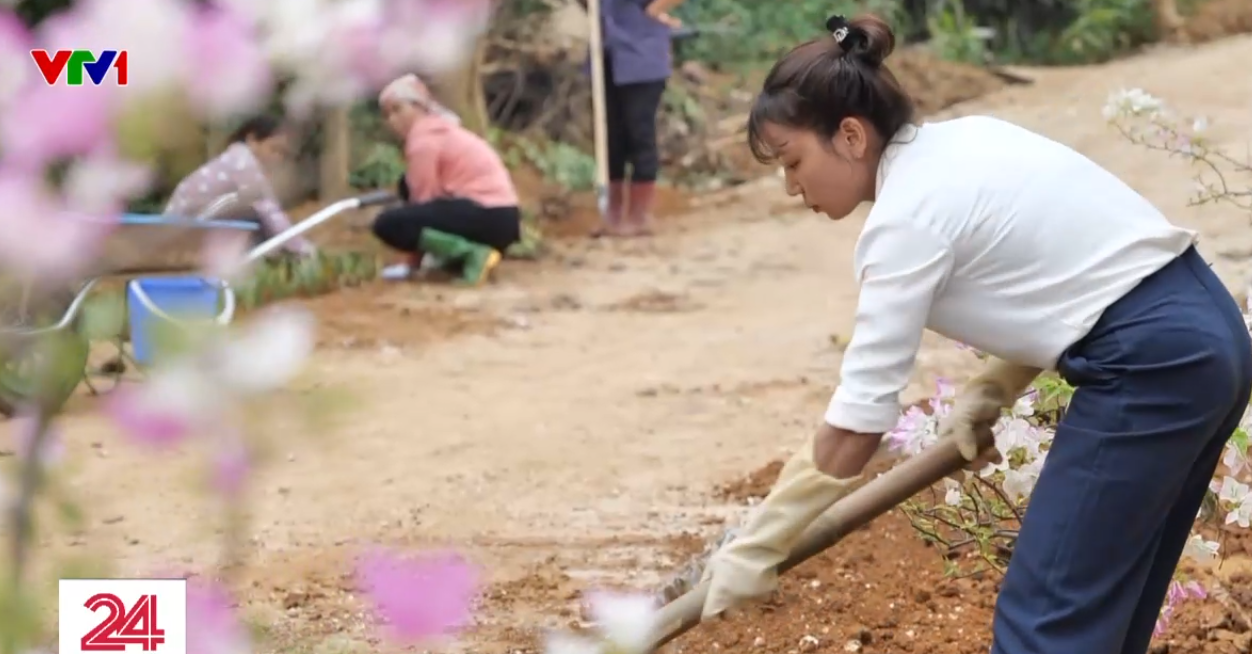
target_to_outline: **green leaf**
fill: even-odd
[[[124,297],[120,294],[114,293],[93,295],[85,301],[80,314],[80,330],[89,340],[111,340],[119,337],[124,333],[126,318],[126,306]]]
[[[38,598],[25,589],[19,592],[16,585],[6,578],[0,588],[0,654],[23,654],[36,648],[41,637],[42,626],[40,619],[42,607]]]
[[[1236,429],[1230,440],[1238,449],[1238,451],[1246,455],[1249,444],[1249,434],[1241,427]]]

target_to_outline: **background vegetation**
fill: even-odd
[[[720,87],[705,80],[671,85],[665,100],[664,138],[673,138],[665,174],[675,181],[699,167],[703,174],[686,177],[706,179],[724,167],[724,159],[700,153],[702,133],[721,117],[708,114],[727,103],[711,97],[743,93],[745,80],[765,67],[790,46],[817,34],[828,14],[871,11],[891,20],[908,45],[927,48],[938,58],[981,66],[1000,64],[1078,64],[1104,61],[1161,38],[1175,22],[1179,9],[1185,14],[1205,0],[1183,0],[1180,8],[1165,0],[798,0],[783,3],[754,0],[689,0],[677,11],[693,33],[675,40],[678,65],[694,65],[722,76]],[[528,168],[548,183],[574,193],[592,186],[595,168],[591,152],[590,98],[582,47],[575,41],[552,38],[554,17],[586,5],[586,0],[502,0],[491,32],[482,41],[476,61],[452,79],[434,80],[437,91],[466,118],[466,123],[491,138],[514,169]],[[338,197],[353,190],[390,186],[403,173],[403,157],[370,102],[326,112],[299,126],[302,138],[286,194],[291,202]],[[222,147],[221,136],[230,125],[205,126],[202,142],[161,154],[161,187],[134,208],[156,210],[179,178]],[[33,25],[68,4],[67,0],[21,0],[18,12]]]

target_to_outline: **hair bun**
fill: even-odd
[[[845,54],[853,56],[871,67],[879,67],[893,51],[895,46],[895,36],[886,22],[874,15],[862,15],[849,20],[840,15],[834,15],[827,19],[825,26]]]

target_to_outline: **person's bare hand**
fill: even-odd
[[[675,17],[660,7],[658,2],[652,2],[646,9],[647,14],[652,18],[673,29],[681,28],[683,24],[679,18]]]

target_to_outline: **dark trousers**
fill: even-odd
[[[1108,308],[1089,335],[1069,349],[1058,362],[1059,373],[1077,389],[1056,434],[1031,500],[995,609],[993,654],[1145,654],[1168,587],[1226,441],[1235,430],[1252,394],[1252,343],[1235,301],[1193,247]]]
[[[382,242],[395,249],[406,252],[420,252],[421,233],[425,228],[458,236],[476,243],[489,246],[501,252],[520,240],[520,210],[516,207],[485,207],[467,199],[457,198],[440,198],[425,202],[405,205],[383,211],[373,222],[373,232]]]
[[[654,182],[657,178],[660,165],[657,138],[657,115],[666,85],[665,80],[618,85],[614,83],[610,57],[605,57],[605,82],[607,135],[609,176],[611,181],[619,182],[626,179],[629,164],[631,181],[640,182]]]

